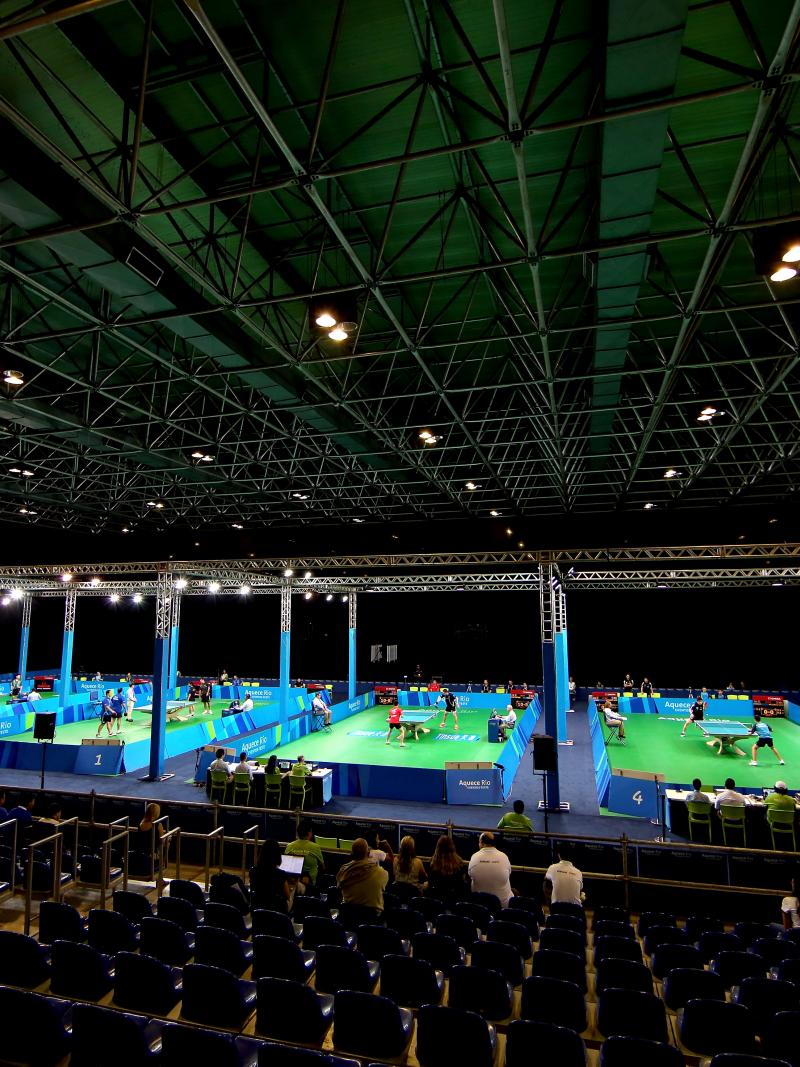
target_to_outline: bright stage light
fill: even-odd
[[[220,583],[213,581],[208,583],[208,592],[214,594],[218,593],[220,590]]]
[[[336,326],[337,319],[328,311],[323,311],[315,317],[315,324],[322,328],[331,328]]]
[[[717,409],[711,406],[705,406],[701,411],[701,415],[713,416],[713,415],[717,414]]]
[[[646,510],[650,510],[656,508],[656,504],[649,502],[644,504],[644,509]]]
[[[341,598],[342,602],[344,603],[348,602],[348,595],[343,595]]]
[[[244,528],[242,524],[238,523],[232,523],[232,528],[239,530],[243,530]]]
[[[119,594],[114,593],[109,596],[109,599],[111,603],[118,603],[120,599],[120,598]]]
[[[101,583],[101,579],[98,577],[92,577],[90,581],[91,585],[96,587],[97,586]]]
[[[132,596],[132,600],[134,604],[139,604],[142,602],[143,598],[141,594],[137,593]]]
[[[71,581],[73,577],[72,573],[66,572],[60,576],[62,582],[67,583]]]
[[[499,517],[501,513],[498,511],[494,509],[490,511],[490,515],[493,517]]]
[[[21,386],[24,382],[24,377],[22,372],[18,370],[5,370],[3,379],[6,384],[13,386]]]
[[[177,590],[181,590],[185,589],[188,585],[188,581],[184,578],[180,578],[175,581],[174,585]]]
[[[304,594],[304,600],[308,600],[312,599],[313,595],[314,594],[310,591],[306,591]]]
[[[797,274],[797,269],[787,264],[779,267],[770,275],[770,280],[780,283],[794,278]]]
[[[242,584],[237,591],[241,595],[248,595],[251,591],[251,586],[247,584]]]
[[[339,342],[346,340],[348,336],[347,332],[339,326],[337,326],[328,333],[328,337],[332,340]]]
[[[327,602],[329,602],[333,600],[333,594],[328,593],[325,598]]]
[[[308,580],[312,578],[313,576],[312,572],[307,570],[304,574],[304,579]]]
[[[22,589],[15,588],[10,591],[10,597],[14,600],[18,600],[22,598],[24,594]]]
[[[674,478],[680,476],[682,472],[672,468],[670,468],[665,472],[664,477],[669,479]]]
[[[0,604],[2,604],[2,606],[7,606],[10,602],[10,598],[7,596],[3,596],[0,600]]]
[[[289,578],[293,576],[294,572],[291,568],[286,568],[283,573],[284,578]]]

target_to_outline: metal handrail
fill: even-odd
[[[163,888],[165,884],[165,875],[168,864],[169,848],[174,837],[176,842],[175,853],[175,878],[181,878],[181,827],[179,826],[165,832],[159,839],[159,862],[155,880],[157,893],[159,897],[163,894]]]
[[[13,895],[16,889],[17,881],[17,847],[19,824],[16,819],[8,819],[0,824],[0,841],[4,841],[6,832],[10,831],[12,834],[13,842],[11,848],[10,873],[8,894]]]
[[[256,824],[243,831],[241,836],[242,850],[242,857],[241,876],[243,881],[246,880],[248,838],[253,835],[252,846],[253,844],[253,865],[255,865],[257,858],[259,842],[259,826]]]
[[[123,889],[127,890],[128,883],[129,829],[126,825],[119,833],[109,836],[102,842],[101,851],[100,907],[105,908],[107,892],[111,882],[111,850],[113,843],[124,840],[122,859],[121,874],[117,880],[122,880]]]
[[[45,837],[27,844],[28,851],[26,861],[25,890],[24,917],[24,934],[30,934],[32,908],[33,886],[33,868],[35,852],[43,846],[53,844],[53,856],[51,861],[52,877],[51,896],[56,902],[60,899],[61,881],[61,866],[63,843],[63,835],[57,831]]]
[[[224,864],[224,827],[221,825],[206,833],[182,831],[179,837],[179,841],[185,838],[190,839],[202,840],[206,842],[205,851],[204,880],[205,891],[208,891],[210,886],[211,853],[212,845],[218,842],[218,869],[221,874]],[[163,881],[158,888],[158,896],[163,895]]]

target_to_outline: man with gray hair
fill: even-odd
[[[511,865],[507,855],[496,848],[494,834],[488,831],[481,834],[479,841],[479,850],[473,854],[469,862],[468,872],[471,880],[472,891],[490,893],[498,898],[502,907],[506,908],[513,893],[510,883]]]

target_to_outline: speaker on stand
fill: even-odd
[[[53,743],[55,735],[57,712],[38,712],[34,714],[33,735],[41,747],[41,760],[40,789],[44,790],[46,765],[46,746]]]

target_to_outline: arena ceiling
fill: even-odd
[[[800,468],[798,349],[800,280],[776,284],[755,272],[752,239],[800,220],[799,2],[784,0],[606,0],[292,0],[84,0],[80,3],[5,1],[0,8],[0,367],[22,371],[23,385],[0,385],[0,506],[5,520],[82,531],[247,528],[622,513],[791,501]],[[331,341],[308,314],[315,299],[356,325],[344,342]]]

